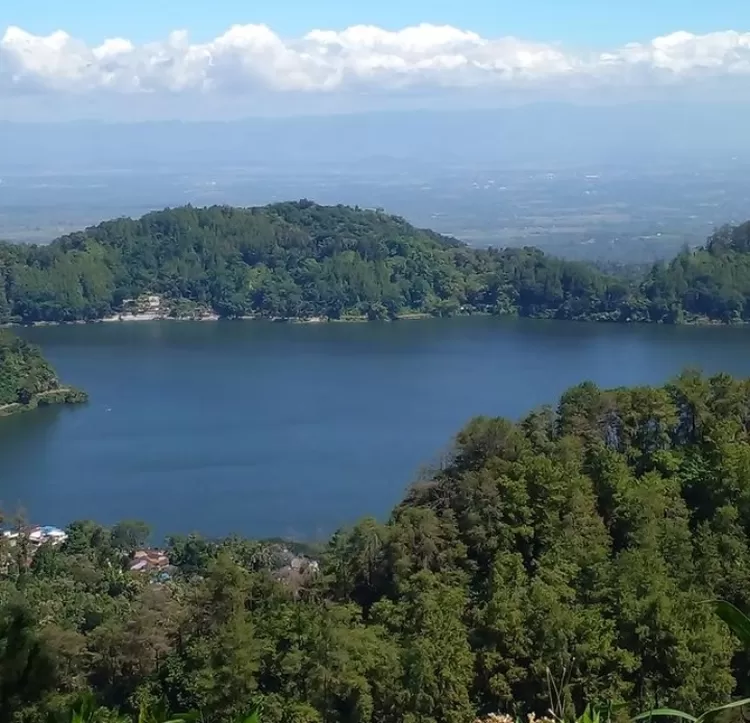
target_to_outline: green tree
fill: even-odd
[[[111,543],[115,549],[128,553],[131,553],[138,549],[146,546],[151,533],[150,527],[145,522],[134,520],[128,520],[117,523],[111,530]]]

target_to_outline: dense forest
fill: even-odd
[[[545,714],[550,705],[548,675],[557,682],[566,705],[581,712],[584,703],[624,703],[626,716],[659,704],[696,712],[750,692],[750,659],[706,601],[719,597],[747,610],[750,602],[750,381],[686,372],[665,386],[602,390],[588,382],[566,391],[555,408],[541,408],[517,423],[499,418],[475,418],[457,436],[449,455],[408,492],[386,523],[368,519],[335,534],[319,554],[320,565],[281,576],[267,544],[235,538],[212,542],[194,535],[169,539],[165,548],[173,568],[168,576],[131,571],[128,560],[148,535],[142,524],[124,522],[108,530],[92,522],[73,523],[62,546],[43,545],[32,555],[25,545],[5,546],[0,591],[0,721],[40,722],[68,715],[88,693],[102,710],[130,714],[144,704],[201,712],[205,721],[223,721],[257,708],[264,723],[469,723],[475,716],[496,712]]]
[[[412,227],[402,219],[384,213],[340,206],[324,207],[305,201],[248,209],[217,207],[202,209],[189,207],[148,214],[140,220],[120,219],[62,238],[48,246],[6,245],[0,248],[0,273],[4,279],[5,297],[0,296],[0,318],[25,322],[98,319],[121,308],[123,301],[149,292],[204,305],[225,318],[252,315],[289,318],[358,316],[372,318],[394,318],[403,313],[454,314],[466,309],[565,317],[614,314],[629,292],[586,265],[552,259],[535,250],[474,251],[457,241]]]
[[[81,392],[61,385],[54,370],[42,355],[39,349],[5,330],[0,330],[0,416],[18,410],[41,404],[83,402],[86,396]]]
[[[304,201],[244,209],[225,207],[200,208],[187,207],[151,213],[138,220],[117,219],[62,238],[46,246],[0,244],[0,322],[58,322],[101,319],[122,310],[125,301],[146,294],[162,295],[179,315],[194,307],[225,317],[390,319],[409,314],[449,315],[476,312],[562,319],[669,322],[712,320],[727,322],[750,319],[750,224],[718,231],[701,251],[681,253],[671,264],[655,266],[644,278],[630,273],[611,274],[586,264],[549,257],[537,249],[476,249],[430,231],[416,229],[400,218],[381,212],[341,206],[327,207]]]
[[[671,263],[656,265],[641,286],[641,293],[652,310],[652,316],[667,321],[682,321],[696,319],[707,319],[725,322],[747,322],[750,318],[750,221],[736,227],[724,226],[711,236],[704,247],[694,252],[684,250]]]

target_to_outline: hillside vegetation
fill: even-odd
[[[39,349],[5,330],[0,330],[0,415],[39,404],[61,403],[83,401],[86,396],[81,392],[61,385],[54,370],[41,353]]]
[[[138,220],[117,219],[60,239],[48,246],[0,245],[0,315],[0,319],[24,322],[90,320],[101,318],[121,309],[123,301],[150,292],[203,305],[224,317],[251,316],[294,318],[359,316],[373,319],[392,318],[409,313],[444,315],[474,311],[561,318],[617,319],[630,313],[631,291],[628,285],[584,264],[552,259],[536,249],[474,250],[453,239],[415,228],[393,215],[342,206],[326,207],[304,201],[247,209],[216,207],[201,209],[188,207],[151,213]]]
[[[721,597],[747,610],[750,603],[750,383],[722,375],[709,378],[687,372],[665,386],[604,391],[587,382],[565,392],[556,408],[540,409],[516,424],[500,418],[475,418],[458,434],[450,458],[409,493],[385,524],[367,518],[330,539],[318,574],[279,577],[266,546],[237,538],[212,543],[195,536],[170,540],[167,551],[175,568],[170,579],[125,571],[127,555],[143,543],[143,527],[129,522],[109,531],[91,522],[73,524],[63,548],[42,547],[30,562],[19,546],[6,551],[10,562],[0,583],[0,720],[46,721],[50,713],[68,709],[87,690],[106,708],[130,713],[143,701],[165,701],[171,711],[201,710],[206,721],[219,721],[261,706],[263,722],[396,723],[466,723],[478,712],[545,712],[549,706],[546,671],[565,683],[565,699],[580,711],[584,702],[624,702],[630,714],[657,704],[695,711],[750,693],[750,662],[705,600]]]
[[[477,312],[561,319],[679,323],[689,321],[747,321],[750,317],[750,223],[718,230],[698,252],[685,251],[669,264],[658,264],[640,279],[625,270],[618,274],[606,273],[588,264],[555,259],[536,249],[472,249],[456,240],[411,226],[402,219],[380,212],[342,206],[327,207],[304,201],[245,209],[226,207],[197,208],[187,207],[151,213],[138,220],[117,219],[62,238],[47,246],[0,244],[0,320],[25,323],[100,319],[122,310],[124,301],[149,293],[163,295],[176,309],[203,308],[224,317],[388,319],[410,314],[448,315]]]
[[[32,395],[40,392],[44,392],[57,388],[59,383],[53,369],[43,357],[38,349],[7,331],[0,330],[0,405],[12,404],[27,399]]]
[[[712,235],[704,247],[693,252],[683,251],[670,264],[657,264],[641,286],[641,293],[651,310],[651,316],[668,321],[682,321],[694,319],[715,320],[725,322],[747,322],[750,318],[750,222],[735,227],[725,226]]]

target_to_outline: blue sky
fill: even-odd
[[[34,34],[45,34],[60,28],[90,43],[114,36],[126,37],[136,42],[160,39],[173,29],[186,28],[194,41],[210,40],[233,23],[265,23],[283,35],[295,36],[313,28],[340,29],[353,24],[368,23],[391,29],[421,22],[444,23],[475,31],[486,37],[512,34],[526,39],[550,42],[559,41],[567,45],[603,47],[630,41],[644,41],[659,35],[682,29],[697,33],[731,29],[750,30],[750,0],[261,0],[49,0],[0,0],[0,29],[14,24]]]

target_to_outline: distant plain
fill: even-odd
[[[115,216],[135,216],[167,206],[224,204],[251,205],[306,198],[325,204],[339,203],[383,208],[412,222],[481,246],[533,245],[566,257],[613,262],[644,263],[673,256],[684,245],[699,245],[716,226],[750,218],[750,148],[737,123],[737,109],[712,108],[701,116],[695,109],[638,107],[588,109],[563,106],[454,113],[369,114],[269,121],[258,119],[223,124],[181,123],[105,124],[84,122],[28,125],[0,122],[0,240],[45,243],[58,236]]]

